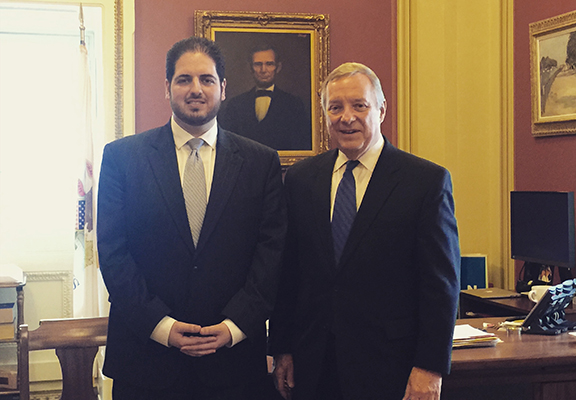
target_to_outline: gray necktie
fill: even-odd
[[[205,214],[207,200],[206,189],[206,182],[202,160],[199,153],[199,149],[204,143],[203,139],[193,138],[188,142],[188,146],[192,149],[186,164],[184,172],[183,191],[190,228],[195,246],[197,245]]]

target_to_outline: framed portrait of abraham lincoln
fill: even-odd
[[[530,44],[532,115],[532,135],[537,136],[544,136],[576,134],[576,11],[564,14],[530,24]]]
[[[250,12],[228,12],[197,10],[195,14],[195,35],[214,40],[222,51],[226,64],[226,97],[218,114],[218,122],[223,128],[257,141],[277,150],[283,166],[286,167],[301,159],[321,153],[328,149],[328,136],[320,101],[321,85],[329,70],[329,19],[327,15]]]

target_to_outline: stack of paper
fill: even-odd
[[[455,326],[453,341],[453,348],[472,347],[487,347],[494,346],[501,341],[495,334],[486,332],[466,324],[464,325],[459,325]]]

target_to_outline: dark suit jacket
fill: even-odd
[[[401,399],[411,367],[415,366],[445,374],[449,372],[452,338],[459,288],[459,249],[450,175],[444,168],[399,150],[386,142],[356,217],[339,264],[335,262],[330,223],[330,191],[333,167],[338,153],[334,150],[299,162],[288,170],[285,181],[288,204],[288,231],[283,272],[275,311],[271,320],[271,350],[273,354],[291,353],[294,359],[296,386],[294,399],[313,399],[329,331],[334,335],[337,364],[345,399]]]
[[[110,377],[145,387],[161,388],[172,385],[177,379],[188,379],[193,373],[208,385],[224,385],[248,382],[266,374],[266,337],[265,322],[273,305],[285,231],[285,210],[282,192],[281,169],[277,153],[271,149],[219,128],[212,187],[198,246],[194,246],[188,223],[178,170],[172,130],[168,125],[109,143],[105,148],[100,177],[98,213],[98,244],[101,270],[110,295],[111,306],[104,373]],[[154,328],[166,314],[178,320],[206,326],[219,323],[228,317],[249,337],[232,348],[221,348],[213,355],[196,358],[185,356],[177,349],[164,347],[149,338]]]
[[[305,111],[304,105],[301,99],[280,89],[276,86],[274,90],[268,111],[264,119],[259,122],[256,117],[255,110],[255,88],[231,99],[225,103],[218,116],[219,124],[224,128],[241,135],[257,141],[277,150],[312,150],[311,125],[309,116]]]

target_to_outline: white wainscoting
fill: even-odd
[[[40,319],[69,318],[73,317],[73,271],[26,271],[27,282],[24,291],[24,319],[30,330],[38,329]],[[61,387],[61,372],[59,362],[53,350],[43,350],[30,352],[30,373],[31,391],[34,395],[33,399],[52,400],[57,392]]]

